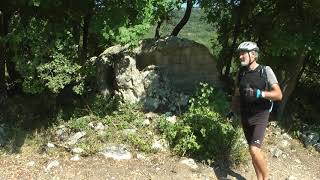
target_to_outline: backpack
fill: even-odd
[[[266,85],[266,89],[264,90],[269,90],[270,87],[269,86],[268,79],[266,71],[266,66],[262,65],[259,65],[262,67],[259,67],[259,71],[260,77],[262,77],[263,78]],[[245,74],[246,73],[245,68],[247,67],[242,67],[239,69],[239,73],[237,81],[238,85],[239,84],[241,79]]]
[[[265,91],[270,90],[271,87],[270,86],[268,82],[268,79],[266,70],[266,66],[262,65],[258,65],[260,66],[258,71],[259,71],[260,77],[262,77],[264,81],[265,85]],[[247,67],[241,67],[239,70],[239,72],[237,82],[239,84],[241,79],[246,73],[245,68]],[[271,112],[273,108],[273,103],[270,99],[271,105],[271,106],[269,110],[269,112]]]

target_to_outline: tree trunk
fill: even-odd
[[[17,70],[16,71],[15,64],[12,59],[13,59],[14,55],[14,53],[11,49],[10,45],[7,46],[8,52],[6,54],[6,64],[7,72],[9,76],[10,82],[14,83],[14,82],[20,78],[21,78],[21,76]]]
[[[219,52],[218,63],[217,61],[217,66],[216,66],[219,73],[219,76],[222,80],[223,78],[223,70],[226,64],[225,60],[224,62],[227,53],[228,49],[227,50],[228,44],[229,34],[227,30],[223,30],[222,33],[222,37],[223,37],[221,41],[222,47],[221,51]]]
[[[226,78],[229,77],[231,65],[233,54],[236,47],[236,43],[239,35],[240,30],[241,20],[239,16],[238,18],[234,28],[233,35],[233,40],[230,48],[228,49],[226,57],[226,67],[224,75]]]
[[[223,42],[223,49],[220,53],[219,62],[219,67],[217,64],[218,69],[220,73],[220,78],[224,83],[224,87],[225,91],[232,93],[231,91],[232,91],[234,84],[234,82],[231,76],[230,75],[231,64],[232,62],[234,50],[236,47],[237,40],[239,36],[240,30],[241,21],[240,17],[238,17],[233,29],[232,36],[232,43],[230,46],[228,42],[229,38],[228,34],[231,34],[226,31],[223,32],[223,36],[226,37]]]
[[[192,0],[187,0],[187,5],[185,13],[182,19],[181,20],[174,29],[171,34],[172,36],[176,36],[178,35],[180,31],[188,21],[190,17],[192,8],[193,7],[193,3]]]
[[[72,32],[74,39],[76,45],[77,43],[78,47],[78,55],[82,54],[81,53],[81,49],[80,38],[80,22],[76,21],[73,21],[72,24]]]
[[[6,57],[5,57],[7,46],[6,48],[6,43],[2,41],[1,43],[0,41],[0,93],[1,95],[0,99],[0,103],[1,105],[4,101],[6,97],[7,92],[6,91],[6,86],[5,73],[5,69]],[[7,12],[0,10],[0,37],[3,38],[8,34],[9,20],[8,21],[9,16],[8,12]]]
[[[282,91],[283,97],[281,102],[279,102],[279,105],[277,111],[277,118],[281,118],[283,116],[287,102],[288,102],[289,98],[296,87],[297,83],[299,80],[305,67],[305,62],[309,57],[304,54],[301,55],[301,56],[294,61],[293,60],[289,66],[286,66],[286,71],[288,72],[282,83],[280,84],[282,87]]]
[[[155,33],[155,38],[158,39],[160,38],[160,31],[161,25],[162,25],[164,21],[168,21],[170,19],[170,15],[169,15],[171,11],[175,10],[173,8],[171,9],[166,12],[161,16],[160,17],[159,21],[158,21]]]
[[[18,88],[15,83],[17,82],[17,80],[21,78],[21,77],[20,73],[16,70],[15,63],[13,62],[13,58],[15,54],[14,53],[13,49],[9,43],[6,43],[5,46],[6,51],[5,52],[5,64],[6,70],[8,74],[9,80],[8,78],[9,83],[11,83],[15,85],[15,88]],[[6,36],[9,32],[9,22],[10,22],[12,17],[12,13],[10,14],[8,14],[7,18],[6,16],[7,21],[6,25],[5,34]]]
[[[86,58],[87,54],[88,46],[89,30],[90,23],[91,19],[91,12],[89,12],[85,15],[84,19],[83,32],[83,40],[82,53],[82,57],[80,58]]]
[[[158,22],[157,25],[155,33],[155,38],[158,39],[160,38],[160,28],[164,20],[164,19],[161,18]]]

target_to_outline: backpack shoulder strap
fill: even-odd
[[[265,82],[266,90],[270,90],[271,88],[268,82],[268,78],[266,68],[266,66],[262,65],[261,64],[261,69],[260,76],[263,77],[263,78]],[[269,110],[269,112],[272,112],[273,108],[273,101],[269,100],[271,104]]]
[[[266,66],[262,65],[260,65],[261,67],[259,71],[260,71],[260,77],[262,77],[264,79],[266,87],[266,90],[269,90],[270,87],[269,86],[267,74],[266,70]]]

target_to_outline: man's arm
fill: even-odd
[[[271,86],[271,90],[269,91],[262,91],[262,93],[261,93],[263,98],[274,101],[280,101],[282,98],[282,92],[279,85],[278,84],[274,84]]]
[[[282,98],[282,92],[279,85],[278,81],[275,74],[271,68],[272,67],[266,66],[266,70],[268,82],[270,85],[271,86],[269,90],[264,92],[263,90],[261,94],[263,98],[268,99],[274,101],[280,101]]]

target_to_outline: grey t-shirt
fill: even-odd
[[[276,77],[273,71],[270,66],[266,66],[266,68],[267,80],[270,86],[270,87],[274,84],[278,84],[277,78]]]
[[[273,71],[270,66],[265,66],[266,73],[267,75],[267,80],[270,88],[273,84],[278,84],[277,78],[276,77]],[[235,82],[236,87],[238,87],[238,83],[240,82],[236,81],[235,80],[236,84]],[[239,74],[239,72],[238,70],[236,77],[238,78]]]

